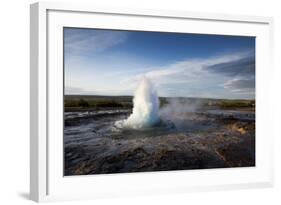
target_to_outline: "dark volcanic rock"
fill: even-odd
[[[218,168],[255,166],[255,121],[245,120],[239,120],[238,117],[228,116],[224,119],[222,114],[217,115],[195,114],[187,116],[181,116],[181,121],[173,127],[160,127],[149,130],[111,130],[116,120],[125,119],[127,115],[114,113],[114,115],[89,116],[69,119],[65,122],[71,124],[71,126],[66,126],[64,131],[65,135],[64,140],[64,159],[65,175],[78,175],[93,174],[116,173],[135,172],[158,171],[181,170],[195,169]]]

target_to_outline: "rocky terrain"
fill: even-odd
[[[83,112],[65,112],[65,118],[64,141],[64,156],[65,176],[78,175],[133,172],[157,171],[180,170],[215,168],[244,167],[255,166],[255,115],[253,111],[233,110],[215,110],[185,113],[179,115],[171,122],[173,126],[160,126],[148,129],[140,130],[120,130],[113,125],[118,120],[125,119],[130,114],[130,110],[126,109],[114,109],[114,110]]]

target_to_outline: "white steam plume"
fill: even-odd
[[[130,128],[135,129],[140,129],[145,128],[152,127],[157,124],[160,120],[158,110],[159,112],[159,99],[156,90],[151,82],[147,77],[143,77],[135,92],[133,102],[133,111],[131,115],[127,119],[122,122],[122,127]],[[116,123],[120,126],[120,121]]]
[[[159,112],[159,116],[163,119],[168,119],[173,121],[180,116],[185,115],[189,113],[193,113],[202,108],[203,102],[199,100],[182,99],[178,98],[169,98],[171,99],[167,99],[167,104],[164,105]]]

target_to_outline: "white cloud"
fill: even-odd
[[[127,34],[124,32],[109,32],[102,30],[86,30],[82,31],[84,32],[78,31],[82,29],[73,29],[67,28],[66,33],[64,38],[65,46],[65,51],[72,54],[77,55],[88,53],[93,53],[100,52],[124,42],[127,38]]]
[[[232,79],[229,80],[224,83],[223,86],[225,89],[230,91],[231,93],[242,96],[249,96],[249,98],[254,98],[255,94],[255,78],[252,76],[248,77],[246,76],[244,77],[239,77]]]
[[[158,85],[165,84],[171,84],[190,83],[198,81],[212,81],[212,78],[224,77],[223,73],[210,72],[207,68],[214,65],[226,63],[239,60],[243,58],[248,55],[248,52],[242,52],[240,53],[231,54],[225,55],[217,56],[205,59],[193,59],[180,61],[173,64],[167,65],[159,68],[151,68],[152,71],[147,72],[143,73],[133,76],[129,79],[125,79],[122,83],[127,85],[132,84],[136,84],[140,78],[144,75],[148,77]]]
[[[224,88],[227,88],[235,90],[236,89],[250,89],[255,88],[255,79],[251,77],[252,78],[246,78],[238,77],[240,78],[236,78],[228,80],[224,85]]]
[[[103,68],[97,65],[95,66],[99,71],[94,74],[92,69],[88,69],[93,75],[82,76],[80,82],[68,81],[68,85],[79,87],[79,82],[85,92],[89,94],[108,95],[132,95],[140,79],[144,75],[150,78],[155,83],[160,96],[173,96],[227,98],[253,98],[255,90],[251,83],[255,82],[255,73],[247,73],[247,77],[244,72],[239,73],[235,76],[229,75],[229,71],[223,72],[224,66],[229,70],[229,66],[234,64],[237,68],[236,60],[238,62],[249,56],[249,52],[241,52],[238,53],[223,55],[202,59],[187,59],[163,66],[155,67],[150,67],[146,66],[140,62],[136,63],[124,63],[124,65],[120,64],[110,64],[111,67],[120,67],[120,69],[116,69],[113,72],[103,73]],[[210,67],[215,66],[220,64],[219,71]],[[77,69],[77,75],[81,72]],[[250,77],[252,82],[248,82]],[[132,65],[134,69],[131,69]],[[135,69],[137,65],[138,69]]]

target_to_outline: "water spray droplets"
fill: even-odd
[[[133,111],[131,115],[125,120],[121,122],[120,121],[116,122],[115,126],[134,129],[140,129],[152,127],[156,125],[160,122],[159,113],[159,100],[156,89],[152,83],[147,77],[143,77],[140,82],[135,92],[133,102]]]

